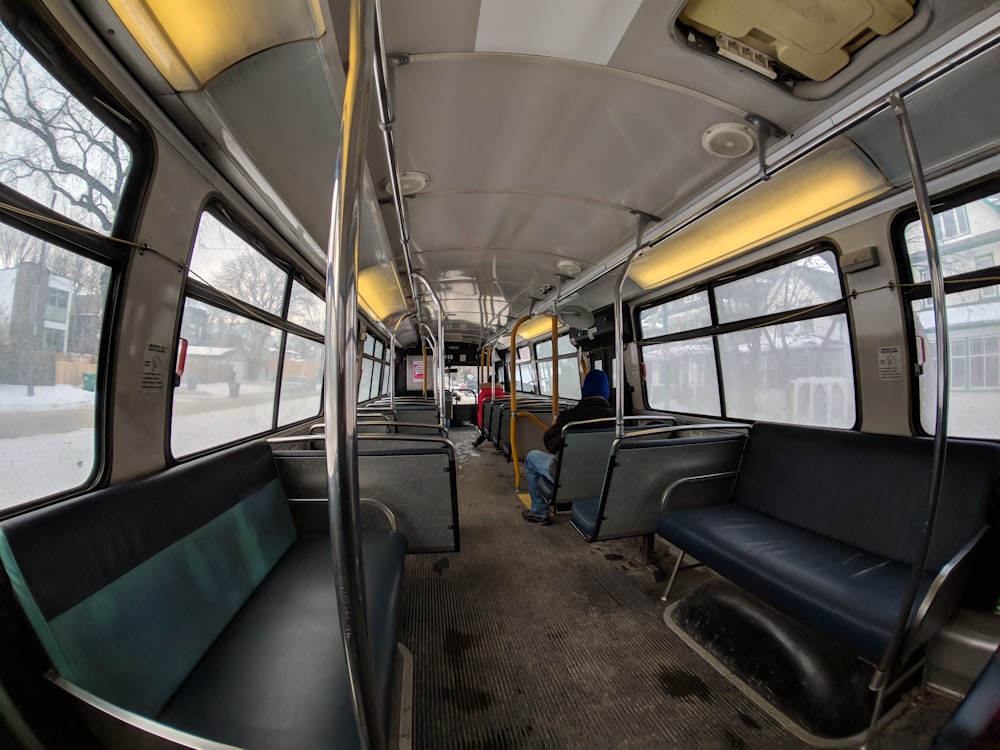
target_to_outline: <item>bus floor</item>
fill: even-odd
[[[407,601],[401,640],[413,652],[413,749],[420,750],[519,748],[807,748],[686,646],[663,623],[662,584],[642,563],[638,539],[586,544],[569,523],[569,514],[561,514],[547,527],[522,521],[522,506],[514,491],[512,466],[487,443],[472,449],[475,430],[464,426],[450,431],[457,450],[461,551],[456,554],[413,555],[408,558]],[[915,692],[904,699],[904,708],[879,733],[869,748],[925,748],[954,705],[950,700]],[[690,588],[712,573],[692,570],[679,585]],[[670,566],[666,547],[659,541],[655,552],[662,570]]]
[[[472,449],[473,428],[456,428],[450,432],[457,449],[461,550],[458,554],[413,555],[408,558],[407,604],[401,640],[413,652],[413,747],[420,750],[518,748],[807,748],[680,641],[663,623],[662,584],[641,563],[638,539],[586,544],[562,513],[548,526],[531,525],[520,518],[522,507],[514,491],[512,466],[487,443]],[[871,748],[925,747],[954,704],[931,695],[908,697],[906,708],[879,733]],[[661,568],[669,569],[665,545],[656,545]],[[686,582],[711,573],[691,571]]]

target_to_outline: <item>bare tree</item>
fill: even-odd
[[[282,308],[288,275],[257,251],[248,246],[231,251],[215,275],[215,281],[220,288],[244,301],[269,312],[280,314]]]
[[[31,235],[4,224],[0,223],[0,268],[11,269],[26,261],[38,262],[43,241]]]
[[[132,157],[126,144],[94,114],[39,65],[6,28],[0,25],[0,179],[5,185],[87,227],[110,234]],[[32,396],[34,383],[53,380],[54,358],[45,338],[48,299],[64,282],[53,287],[53,276],[68,280],[79,302],[88,294],[104,298],[109,274],[107,266],[0,222],[0,266],[18,271],[9,291],[11,311],[5,324],[10,330],[8,360],[21,362],[4,376],[26,384]],[[77,340],[77,353],[93,353],[101,321],[94,322],[93,314],[101,315],[102,305],[87,305],[92,311],[85,329],[78,328],[79,320],[69,320],[70,339]]]
[[[4,27],[0,26],[0,148],[0,179],[5,183],[87,225],[106,233],[110,232],[131,160],[128,146],[98,118],[42,68]]]

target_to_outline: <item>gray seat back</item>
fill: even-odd
[[[671,437],[691,430],[689,426],[658,428],[629,434],[613,443],[605,474],[595,527],[590,535],[576,526],[591,541],[655,534],[657,518],[662,510],[710,501],[719,502],[731,497],[747,439],[746,432],[733,432],[731,424],[712,430],[713,434],[684,437]]]

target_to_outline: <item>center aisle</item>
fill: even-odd
[[[451,748],[789,748],[804,747],[678,640],[662,621],[664,605],[657,599],[664,586],[637,563],[637,540],[586,545],[563,513],[550,526],[531,525],[520,518],[522,506],[514,493],[512,466],[487,443],[472,449],[473,428],[457,428],[450,433],[456,445],[462,550],[456,554],[408,556],[407,603],[401,640],[414,653],[414,748],[432,750]]]

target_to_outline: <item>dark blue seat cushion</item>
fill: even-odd
[[[598,523],[601,497],[597,496],[578,500],[573,503],[571,511],[571,522],[578,530],[588,538],[593,536]]]
[[[658,534],[733,582],[787,614],[872,659],[878,659],[886,647],[895,626],[897,614],[911,567],[861,550],[853,546],[792,525],[740,505],[725,505],[673,510],[658,517]],[[934,577],[925,573],[916,602],[920,601]]]
[[[227,627],[157,719],[166,724],[209,739],[241,747],[264,748],[359,747],[345,658],[341,639],[333,559],[328,537],[316,535],[297,540]],[[388,729],[391,707],[398,631],[402,602],[402,579],[405,538],[398,534],[371,532],[362,536],[369,624],[382,714]]]
[[[868,434],[852,431],[763,423],[756,423],[752,429],[733,500],[763,514],[840,541],[871,554],[904,563],[912,562],[919,546],[927,503],[933,448],[932,439]],[[997,506],[998,474],[1000,470],[1000,445],[966,440],[948,440],[938,516],[925,570],[938,571],[979,532]]]

